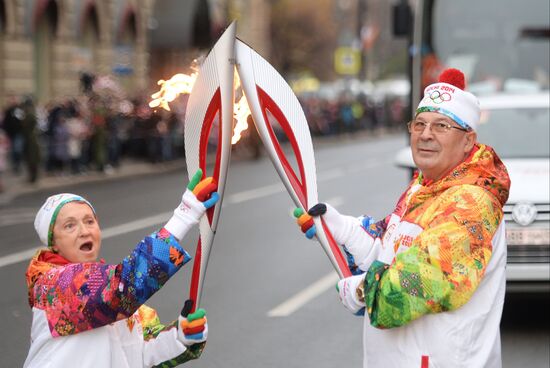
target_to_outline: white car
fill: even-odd
[[[478,130],[478,141],[493,147],[506,166],[511,179],[511,188],[509,198],[504,207],[504,214],[508,247],[507,272],[507,290],[511,292],[550,292],[550,286],[550,109],[550,94],[546,92],[525,94],[497,94],[479,98],[482,111],[480,124]],[[396,163],[399,167],[415,168],[410,147],[406,147],[397,153]]]

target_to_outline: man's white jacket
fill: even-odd
[[[421,174],[414,179],[400,199],[393,213],[381,221],[375,222],[369,217],[356,218],[342,215],[330,208],[324,216],[336,240],[345,244],[352,273],[364,275],[355,293],[350,293],[355,302],[365,306],[364,333],[364,367],[411,367],[415,368],[456,367],[501,368],[500,334],[499,329],[505,293],[506,241],[502,208],[508,197],[510,181],[504,165],[491,148],[478,143],[467,160],[437,182],[424,181]]]

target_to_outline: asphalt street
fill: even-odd
[[[336,277],[327,258],[317,243],[302,236],[291,215],[293,205],[269,160],[264,156],[257,161],[237,160],[231,163],[221,217],[209,264],[201,304],[208,312],[209,336],[207,347],[201,359],[188,363],[185,367],[286,367],[360,367],[362,363],[362,321],[348,312],[339,302],[335,289]],[[329,142],[315,143],[319,198],[337,207],[341,212],[356,215],[367,213],[379,219],[389,213],[407,183],[407,172],[394,166],[393,155],[407,143],[401,134],[375,138],[344,138]],[[143,236],[164,224],[179,201],[187,182],[187,174],[181,170],[100,182],[72,185],[55,189],[82,194],[94,204],[103,232],[102,256],[108,263],[118,263]],[[0,311],[3,323],[0,333],[0,367],[22,367],[28,349],[31,318],[24,276],[29,256],[39,243],[32,225],[35,212],[52,190],[27,193],[0,207],[0,279],[3,283]],[[548,367],[550,339],[547,309],[550,304],[547,296],[507,296],[502,328],[504,368]],[[188,264],[159,291],[147,304],[157,309],[162,320],[168,322],[176,318],[187,295],[192,265]],[[198,232],[195,228],[182,243],[194,255]]]

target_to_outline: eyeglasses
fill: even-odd
[[[439,121],[428,123],[423,121],[413,120],[407,123],[409,133],[422,133],[428,126],[432,132],[436,134],[444,134],[448,132],[452,129],[460,130],[461,131],[467,132],[470,130],[461,127],[457,127],[450,124],[444,121]]]

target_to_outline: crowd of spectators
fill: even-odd
[[[405,101],[402,97],[374,98],[363,94],[354,95],[350,93],[344,93],[336,98],[324,98],[314,94],[302,96],[300,101],[302,105],[313,135],[324,136],[339,134],[352,133],[363,130],[373,133],[380,131],[403,129],[407,109]]]
[[[119,167],[122,157],[154,163],[169,161],[184,156],[183,137],[184,114],[187,95],[180,96],[172,111],[149,108],[149,96],[127,98],[110,78],[94,80],[93,86],[85,87],[78,96],[56,100],[42,106],[36,106],[31,96],[8,96],[6,105],[0,113],[0,193],[3,189],[2,173],[10,169],[14,175],[24,175],[29,183],[36,183],[40,175],[57,176],[82,175],[94,170],[108,174]],[[380,129],[402,126],[405,109],[401,98],[376,103],[364,95],[354,96],[345,94],[336,99],[327,99],[312,95],[299,97],[313,136],[325,136],[341,134],[351,134],[360,130],[376,131]],[[259,157],[261,143],[256,134],[248,132],[243,139],[242,147],[251,146],[254,158]]]
[[[36,106],[31,96],[8,96],[6,105],[0,115],[0,192],[2,188],[1,175],[6,170],[12,170],[14,175],[26,175],[27,182],[36,183],[40,174],[61,176],[85,174],[90,171],[97,171],[108,174],[120,166],[122,157],[132,157],[154,163],[170,160],[183,155],[181,123],[176,111],[154,110],[148,107],[148,96],[125,99],[109,78],[99,81],[96,88],[85,90],[77,96],[53,101],[43,106]]]

